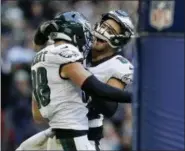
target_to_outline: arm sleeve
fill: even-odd
[[[113,116],[116,111],[118,107],[118,103],[116,102],[107,101],[103,98],[99,97],[93,97],[92,95],[92,103],[93,107],[97,110],[97,112],[102,114],[106,117],[109,118]]]
[[[82,85],[81,89],[87,93],[87,94],[91,96],[95,96],[103,98],[105,98],[105,101],[110,101],[124,103],[131,103],[132,101],[132,97],[130,92],[119,90],[121,89],[115,88],[113,87],[103,83],[98,80],[95,76],[92,75],[86,79]],[[100,101],[102,100],[101,98]]]

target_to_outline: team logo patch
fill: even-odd
[[[65,58],[77,57],[80,55],[76,52],[71,50],[70,52],[68,49],[65,48],[69,48],[67,46],[60,49],[63,49],[61,53],[59,53],[59,55]]]
[[[150,11],[150,25],[154,28],[155,28],[160,31],[166,28],[167,28],[171,27],[174,21],[174,11],[175,3],[176,2],[168,0],[170,1],[153,1],[151,2]]]

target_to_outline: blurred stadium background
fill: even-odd
[[[179,19],[175,20],[178,24],[175,27],[160,33],[159,37],[155,38],[155,33],[159,33],[156,29],[149,27],[147,17],[149,13],[149,3],[140,3],[140,15],[138,15],[138,10],[139,2],[136,0],[125,1],[105,0],[80,1],[76,0],[61,1],[45,0],[36,1],[30,0],[19,0],[15,1],[1,0],[1,89],[1,150],[6,151],[13,151],[23,141],[34,134],[46,128],[48,125],[36,125],[33,121],[31,113],[31,99],[30,64],[35,53],[32,47],[32,41],[35,30],[42,21],[51,19],[56,13],[62,11],[75,10],[84,14],[93,24],[99,19],[99,15],[113,9],[122,9],[128,12],[132,19],[136,28],[140,17],[140,25],[139,32],[146,36],[135,43],[135,39],[128,47],[123,49],[122,54],[131,61],[134,62],[135,67],[139,66],[135,80],[138,79],[136,83],[136,91],[137,97],[134,104],[135,113],[134,142],[133,140],[134,149],[149,149],[149,145],[154,149],[165,149],[165,146],[169,148],[181,149],[185,148],[182,144],[184,132],[183,128],[184,124],[184,85],[183,87],[184,79],[184,44],[184,39],[183,35],[184,29],[184,23],[179,23]],[[123,119],[132,120],[132,114],[130,106],[127,104],[119,107],[118,113],[110,120],[105,120],[105,139],[102,141],[103,149],[108,150],[122,150],[123,144],[127,143],[131,143],[130,137],[132,133],[131,128],[131,124],[125,127]],[[172,39],[165,40],[171,34]],[[178,53],[174,53],[174,49],[178,49]],[[132,59],[138,57],[138,62]],[[124,114],[127,108],[129,114]],[[166,123],[170,126],[164,129]],[[159,144],[157,148],[151,145]],[[178,13],[181,14],[178,18],[182,18],[182,13]],[[170,92],[171,95],[164,97]],[[149,34],[149,38],[144,38]],[[155,55],[157,59],[152,59]],[[165,80],[166,77],[170,77],[166,81]],[[152,85],[154,89],[149,89]],[[174,104],[174,100],[179,103]],[[178,120],[173,118],[178,116]],[[151,73],[160,73],[156,75]],[[141,101],[143,105],[139,106]],[[155,104],[152,102],[158,102]],[[151,117],[155,117],[153,120]],[[163,47],[168,45],[168,47]],[[167,133],[162,133],[162,131]]]
[[[33,121],[31,113],[31,94],[30,71],[30,64],[34,55],[35,55],[32,45],[33,36],[37,27],[42,21],[51,19],[57,12],[64,11],[75,10],[84,14],[91,22],[93,25],[99,18],[100,14],[107,12],[112,9],[123,9],[130,13],[135,23],[137,22],[137,16],[136,12],[137,8],[137,1],[112,1],[102,0],[82,1],[74,0],[64,1],[42,0],[38,1],[28,0],[20,0],[14,1],[2,0],[1,11],[1,68],[1,83],[2,89],[1,110],[2,144],[2,151],[12,151],[24,140],[43,129],[47,128],[47,125],[36,125]],[[122,147],[124,128],[123,128],[124,106],[121,106],[117,114],[113,119],[106,121],[105,130],[105,135],[106,137],[103,142],[104,149],[118,149]],[[132,61],[133,55],[133,47],[131,44],[127,50],[128,51],[124,51],[124,55]],[[130,114],[126,116],[129,118]]]

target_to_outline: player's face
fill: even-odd
[[[119,24],[115,21],[111,19],[109,19],[105,21],[101,24],[101,28],[107,29],[105,30],[110,34],[119,34],[121,32],[121,28]],[[105,41],[98,38],[94,37],[93,44],[93,50],[99,51],[103,51],[108,49],[109,48],[110,48],[109,44]]]

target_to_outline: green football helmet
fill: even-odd
[[[78,47],[81,52],[83,53],[85,59],[91,48],[92,42],[91,26],[88,20],[81,14],[77,12],[72,11],[70,12],[60,13],[56,15],[54,19],[53,20],[56,24],[57,25],[56,28],[57,29],[55,32],[51,32],[50,34],[50,38],[53,40],[63,40],[71,43],[77,47]]]

